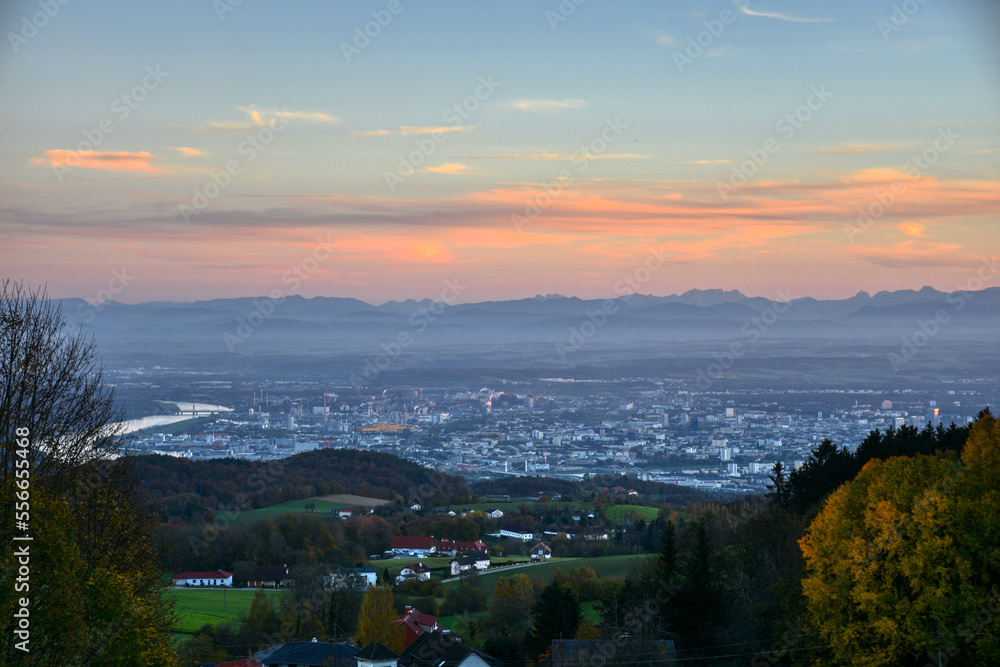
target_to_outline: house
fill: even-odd
[[[461,553],[485,552],[489,549],[486,544],[480,540],[472,542],[453,542],[446,539],[440,541],[436,546],[437,553],[455,556]]]
[[[349,507],[345,507],[335,510],[339,518],[344,519],[350,518],[353,516],[361,516],[370,512],[366,508],[355,506],[351,506]]]
[[[377,639],[374,643],[364,648],[358,653],[353,656],[357,664],[357,667],[396,667],[399,654],[384,645]]]
[[[215,663],[204,663],[199,666],[202,667],[261,667],[261,663],[253,658],[244,658],[230,661]]]
[[[252,588],[278,588],[294,585],[294,580],[290,573],[290,568],[286,565],[281,566],[260,566],[256,567],[248,574],[247,585]]]
[[[425,556],[430,555],[436,552],[436,544],[437,542],[433,536],[394,536],[392,540],[391,551],[398,554],[417,555]]]
[[[375,568],[371,567],[357,567],[353,568],[343,568],[330,572],[331,573],[323,578],[327,589],[357,588],[362,589],[377,585],[377,572]]]
[[[453,576],[457,576],[462,572],[474,569],[479,571],[488,569],[491,563],[489,555],[484,552],[473,553],[465,554],[452,560],[450,564],[450,571]]]
[[[310,642],[292,642],[281,645],[264,658],[258,658],[261,664],[265,666],[286,667],[353,667],[355,663],[353,656],[359,653],[361,649],[349,642],[333,643],[319,642],[314,639]]]
[[[547,492],[540,492],[529,495],[528,498],[530,501],[537,502],[541,500],[543,496],[548,498],[553,501],[557,501],[561,499],[561,493],[553,491]]]
[[[225,571],[218,570],[216,571],[191,571],[178,573],[172,577],[173,585],[178,586],[222,586],[231,587],[233,574]]]
[[[532,540],[534,536],[533,532],[529,529],[519,526],[511,526],[509,527],[500,529],[500,534],[502,537],[506,537],[528,541]]]
[[[439,632],[429,632],[424,634],[406,648],[400,656],[397,662],[398,667],[504,667],[505,663],[482,651],[463,644],[452,635]]]
[[[536,560],[551,559],[551,548],[542,541],[541,540],[530,550],[531,559]]]
[[[421,511],[423,509],[422,505],[417,502],[414,502],[410,507],[411,510],[415,512]]]
[[[397,622],[403,625],[406,632],[404,640],[404,647],[408,647],[412,644],[420,637],[426,633],[440,632],[444,629],[437,622],[437,617],[421,612],[412,606],[407,606],[403,614],[399,616]]]
[[[487,512],[487,517],[498,519],[504,517],[504,512],[499,509],[494,509]]]
[[[637,496],[638,492],[634,489],[627,489],[620,486],[616,486],[611,489],[611,492],[618,495]]]
[[[400,572],[396,579],[396,584],[408,581],[428,581],[430,578],[430,568],[423,564],[418,562],[405,566]]]

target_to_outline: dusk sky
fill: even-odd
[[[738,289],[749,295],[843,298],[862,290],[963,289],[1000,247],[1000,3],[991,0],[656,2],[557,0],[526,2],[175,0],[168,2],[5,1],[0,8],[0,156],[0,276],[47,285],[50,296],[92,298],[113,283],[119,302],[176,301],[283,293],[352,297],[372,302],[440,297],[448,280],[462,283],[461,302],[509,299],[552,293],[591,298],[616,296],[616,284],[659,255],[637,292],[661,295],[708,288]]]

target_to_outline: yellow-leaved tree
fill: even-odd
[[[394,597],[392,591],[387,585],[369,586],[366,590],[360,613],[357,633],[352,640],[361,647],[366,647],[377,640],[392,650],[398,653],[403,651],[405,636],[405,628],[398,620],[394,607]]]
[[[800,542],[808,567],[803,586],[811,619],[838,663],[855,665],[948,664],[1000,664],[1000,466],[1000,426],[987,412],[974,424],[960,458],[946,453],[870,461],[854,479],[833,493]]]

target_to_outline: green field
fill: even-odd
[[[380,577],[383,572],[384,568],[388,568],[390,574],[394,579],[404,567],[415,562],[421,562],[431,569],[431,582],[437,582],[444,578],[450,578],[450,563],[453,557],[447,556],[432,557],[379,560],[370,561],[369,565],[376,568]],[[496,564],[509,564],[523,562],[528,562],[528,558],[524,556],[491,556],[491,563]]]
[[[561,568],[564,573],[576,567],[587,566],[592,568],[599,577],[624,577],[633,563],[645,558],[655,557],[655,555],[622,555],[591,558],[555,558],[545,562],[526,567],[503,571],[489,571],[476,577],[477,583],[483,585],[484,589],[491,592],[500,576],[508,577],[518,574],[524,574],[534,580],[542,579],[551,581],[556,570]],[[458,586],[460,582],[456,581],[444,584],[445,588]]]
[[[633,522],[641,518],[648,522],[656,518],[659,514],[659,508],[635,505],[626,505],[612,505],[607,508],[606,513],[607,520],[617,524],[622,524],[626,523],[626,519],[630,518]]]
[[[231,519],[230,523],[248,523],[268,519],[275,520],[288,513],[308,513],[305,503],[313,503],[315,507],[312,513],[316,515],[330,516],[330,510],[344,507],[344,503],[338,503],[312,498],[288,501],[263,508],[240,512],[239,516]]]
[[[247,614],[257,591],[252,589],[218,590],[171,589],[164,592],[164,599],[174,601],[174,614],[176,619],[175,632],[192,634],[206,624],[214,626],[227,621],[237,621],[241,613]],[[277,607],[279,597],[283,591],[269,591],[265,593],[270,596],[273,604]]]

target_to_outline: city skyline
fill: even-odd
[[[114,300],[130,303],[268,295],[276,289],[304,296],[352,297],[371,303],[437,297],[451,280],[468,285],[455,302],[519,299],[547,293],[598,299],[620,295],[615,286],[644,267],[638,291],[662,296],[715,287],[771,298],[781,289],[823,299],[928,286],[947,292],[967,288],[999,243],[1000,51],[991,32],[998,10],[988,2],[933,3],[689,2],[662,8],[651,3],[523,2],[493,6],[384,0],[348,5],[219,2],[144,6],[112,1],[95,8],[57,2],[9,2],[0,12],[6,44],[0,62],[0,110],[6,119],[0,143],[0,254],[5,276],[47,285],[50,296],[93,299],[117,279]]]

